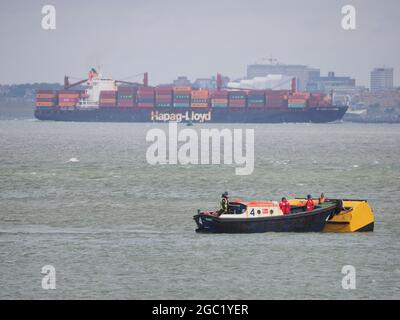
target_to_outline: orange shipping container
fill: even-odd
[[[113,99],[101,98],[100,101],[101,104],[105,104],[107,103],[114,104],[116,103],[116,99]]]
[[[207,90],[195,90],[193,91],[192,92],[192,97],[208,97],[209,95],[209,91]]]
[[[70,93],[68,94],[59,94],[59,97],[60,99],[65,98],[79,98],[80,94],[79,96],[79,93]]]
[[[58,104],[60,105],[58,106],[63,107],[75,107],[76,103],[68,102],[63,102]]]
[[[291,104],[305,104],[306,102],[306,100],[304,99],[288,99],[288,103]]]
[[[48,94],[42,93],[44,94],[36,94],[36,98],[39,99],[49,99],[54,98],[57,96],[54,94]]]
[[[173,90],[175,91],[184,92],[188,92],[188,91],[190,92],[192,88],[187,86],[177,86],[179,87],[174,87]]]
[[[192,103],[191,106],[194,107],[208,107],[208,104],[206,103]]]
[[[53,107],[54,105],[54,103],[52,102],[36,102],[36,106],[39,107]]]

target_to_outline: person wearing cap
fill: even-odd
[[[219,215],[228,213],[229,199],[228,201],[229,196],[228,192],[224,192],[221,197],[221,209],[219,211]]]
[[[314,202],[311,195],[309,195],[311,194],[307,195],[307,201],[305,207],[306,207],[306,211],[309,212],[314,210]]]
[[[279,204],[280,209],[281,209],[283,214],[286,215],[286,214],[290,214],[291,210],[291,206],[290,204],[285,197],[282,197],[281,202]]]

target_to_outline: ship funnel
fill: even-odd
[[[64,78],[64,89],[66,90],[69,86],[69,78],[70,77],[66,76]]]
[[[217,75],[217,90],[221,90],[223,84],[222,81],[222,76],[219,72]]]
[[[148,72],[146,72],[145,71],[143,80],[143,84],[146,88],[148,85]]]
[[[292,77],[291,84],[291,90],[292,92],[296,92],[297,90],[297,82],[295,76],[293,79]]]

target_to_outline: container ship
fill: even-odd
[[[300,122],[326,123],[341,120],[347,110],[347,106],[335,106],[332,102],[332,97],[321,93],[300,92],[296,90],[296,78],[292,79],[291,90],[272,90],[236,89],[222,86],[222,75],[217,74],[217,89],[196,89],[189,86],[148,86],[148,74],[144,73],[143,83],[136,83],[109,79],[101,77],[96,70],[92,68],[87,79],[71,84],[68,77],[64,77],[64,90],[55,91],[49,90],[37,90],[36,99],[35,117],[40,120],[89,122],[155,122],[222,123],[267,123]],[[84,85],[86,89],[78,90],[73,88]]]

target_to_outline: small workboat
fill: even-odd
[[[237,201],[229,202],[228,211],[229,212],[219,215],[218,211],[208,211],[201,212],[199,209],[197,214],[193,217],[197,225],[196,232],[217,233],[251,233],[274,232],[322,232],[328,219],[340,213],[343,208],[343,201],[336,199],[327,199],[321,203],[317,203],[312,211],[306,211],[304,204],[300,202],[296,205],[292,205],[291,214],[283,214],[277,201],[253,201],[247,202]]]

